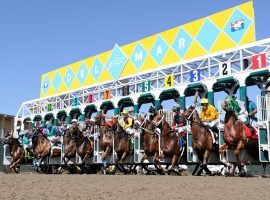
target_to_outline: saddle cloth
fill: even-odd
[[[244,124],[242,125],[247,138],[258,139],[258,135],[256,129],[254,128],[255,133],[252,134],[249,128]]]

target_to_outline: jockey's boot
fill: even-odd
[[[254,129],[249,122],[248,124],[245,125],[249,128],[249,129],[251,133],[251,134],[255,134],[255,130]]]

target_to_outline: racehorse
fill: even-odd
[[[150,121],[145,117],[147,116],[141,116],[138,118],[138,122],[136,120],[135,122],[135,126],[137,126],[141,128],[143,137],[143,148],[144,152],[142,157],[141,160],[141,164],[143,168],[147,171],[149,171],[148,170],[143,163],[144,163],[144,160],[151,156],[154,156],[154,164],[156,169],[160,172],[161,170],[161,166],[159,163],[159,138],[158,134],[154,131],[154,127]]]
[[[66,165],[69,163],[70,159],[75,157],[76,155],[76,143],[75,139],[77,132],[75,134],[75,129],[66,129],[63,135],[63,146],[64,154],[63,158],[62,158]]]
[[[94,118],[95,122],[93,123],[99,127],[100,139],[100,149],[102,150],[102,154],[101,158],[103,165],[103,172],[105,172],[105,169],[107,165],[106,162],[106,158],[108,154],[112,151],[113,143],[113,136],[112,131],[109,131],[109,126],[106,125],[105,116],[105,115],[102,110],[102,112],[100,114],[96,115],[96,117]]]
[[[165,119],[165,114],[161,109],[158,113],[158,114],[152,121],[152,122],[156,129],[158,128],[161,132],[161,136],[163,145],[161,147],[162,153],[159,155],[158,159],[168,157],[172,158],[172,163],[170,167],[169,166],[169,170],[178,171],[178,167],[176,167],[178,160],[181,154],[180,149],[179,138],[175,133],[168,123]]]
[[[116,129],[114,132],[114,149],[116,153],[116,163],[119,164],[123,163],[124,159],[125,160],[128,155],[130,148],[130,139],[128,135],[125,132],[119,122],[120,119],[114,118],[112,120],[113,127],[112,128],[116,127]]]
[[[93,141],[88,138],[89,137],[84,137],[82,132],[80,131],[79,127],[75,125],[76,126],[71,126],[70,131],[74,133],[75,133],[76,149],[77,154],[81,157],[82,163],[82,167],[84,167],[87,159],[92,156],[93,150]]]
[[[50,142],[47,137],[44,136],[42,132],[38,127],[34,132],[34,134],[32,138],[33,152],[34,155],[37,160],[37,166],[38,168],[43,161],[43,160],[49,156],[50,156],[51,149],[51,145]]]
[[[24,156],[24,151],[23,147],[20,143],[18,139],[13,137],[13,133],[5,133],[4,143],[8,144],[9,146],[10,154],[12,158],[12,162],[10,164],[9,168],[14,170],[14,172],[18,173],[17,166],[23,160],[25,155]]]
[[[209,175],[212,175],[211,171],[206,167],[207,165],[210,154],[214,147],[211,133],[207,130],[206,126],[202,123],[199,117],[198,113],[195,108],[195,106],[190,106],[184,113],[184,117],[188,120],[190,121],[192,138],[193,149],[197,152],[198,158],[200,162],[201,169],[198,173],[199,176],[202,171],[203,168]],[[199,166],[198,164],[193,172],[193,176],[195,174]]]
[[[222,161],[229,169],[231,168],[231,164],[227,162],[226,158],[223,154],[223,150],[225,150],[229,148],[234,150],[234,155],[235,155],[237,159],[237,164],[241,175],[243,172],[243,168],[241,164],[240,153],[240,151],[246,149],[248,152],[257,157],[258,153],[258,139],[254,138],[249,138],[247,143],[247,139],[245,131],[244,131],[242,122],[238,120],[234,110],[229,106],[228,101],[226,101],[226,100],[222,102],[222,109],[226,112],[225,117],[224,133],[223,134],[224,144],[219,148],[219,152],[222,159]]]

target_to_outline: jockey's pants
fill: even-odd
[[[248,112],[246,111],[245,113],[238,116],[238,118],[241,122],[245,122],[246,121],[248,116]]]
[[[32,142],[25,144],[23,144],[23,148],[26,149],[32,149]]]
[[[132,135],[134,133],[134,129],[130,128],[127,128],[126,131],[127,134]]]
[[[48,138],[52,143],[61,143],[61,138],[58,136],[52,136]]]
[[[181,127],[177,127],[176,130],[178,133],[187,132],[188,127],[187,126],[183,126]]]
[[[208,126],[207,125],[211,127],[211,128],[215,126],[218,126],[219,120],[220,119],[215,119],[215,120],[207,122],[204,122],[204,125]]]

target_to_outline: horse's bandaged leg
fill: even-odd
[[[215,144],[216,143],[213,131],[210,129],[208,130],[210,131],[212,138],[213,144]]]

